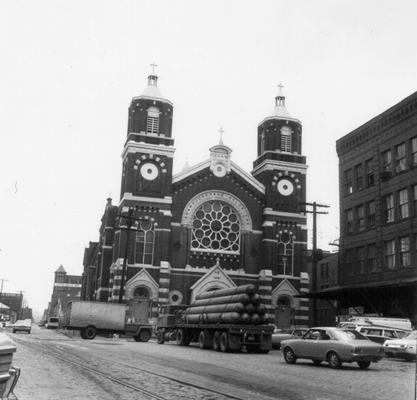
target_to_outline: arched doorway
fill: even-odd
[[[291,301],[289,297],[285,296],[282,296],[278,299],[277,304],[275,310],[275,324],[276,324],[278,328],[289,328],[291,325]]]
[[[136,287],[133,292],[133,298],[129,300],[129,316],[134,322],[139,323],[148,323],[150,311],[152,307],[152,299],[151,301],[148,289],[144,287]]]

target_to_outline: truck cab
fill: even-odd
[[[163,344],[165,341],[170,339],[164,335],[175,335],[175,329],[177,324],[181,321],[183,312],[190,306],[186,305],[170,305],[159,306],[158,311],[157,328],[156,326],[157,334],[157,344]]]

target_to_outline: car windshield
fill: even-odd
[[[332,336],[337,339],[344,340],[369,340],[368,338],[363,335],[359,332],[353,329],[346,329],[342,330],[337,330],[331,331],[331,336]]]
[[[413,331],[402,337],[402,339],[412,340],[416,340],[417,338],[417,331]]]

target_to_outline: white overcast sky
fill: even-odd
[[[329,243],[338,238],[338,160],[334,146],[337,140],[417,90],[417,4],[415,0],[333,1],[197,1],[93,1],[0,1],[0,196],[1,200],[0,239],[0,279],[4,279],[3,293],[22,291],[29,307],[40,312],[47,307],[53,288],[54,273],[61,264],[69,274],[81,275],[84,250],[91,241],[97,241],[101,217],[108,197],[117,205],[120,197],[121,155],[126,136],[128,103],[145,89],[153,60],[157,65],[158,85],[163,95],[174,103],[175,172],[179,172],[187,161],[192,165],[209,158],[209,148],[219,142],[219,128],[224,128],[223,143],[233,149],[232,160],[249,173],[256,156],[257,125],[272,112],[281,82],[289,113],[303,123],[303,154],[307,156],[308,170],[307,200],[330,205],[329,214],[318,217],[318,247],[335,250]]]

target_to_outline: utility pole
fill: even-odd
[[[312,290],[313,292],[317,291],[317,269],[318,263],[322,258],[322,250],[317,248],[317,214],[328,214],[328,212],[322,211],[317,211],[317,207],[327,208],[331,207],[329,205],[319,204],[315,202],[311,203],[300,203],[301,205],[312,206],[313,210],[311,211],[305,210],[306,213],[313,213],[313,239],[312,262]],[[317,326],[317,300],[314,296],[312,299],[312,326]]]

